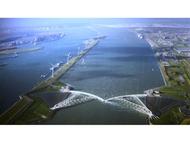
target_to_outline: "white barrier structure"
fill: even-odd
[[[52,107],[51,110],[55,110],[60,108],[64,108],[76,105],[90,101],[95,100],[97,100],[105,104],[110,104],[108,105],[116,106],[122,109],[126,110],[131,109],[143,114],[147,115],[150,118],[156,117],[153,114],[139,98],[139,97],[143,97],[147,96],[146,94],[126,95],[114,97],[108,99],[104,99],[96,95],[90,93],[79,91],[68,91],[71,93],[68,98],[60,102]]]

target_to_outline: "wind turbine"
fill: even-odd
[[[81,64],[85,64],[84,57],[81,62]]]
[[[70,56],[70,51],[67,56],[67,64],[68,64]]]
[[[54,70],[55,68],[53,64],[51,64],[52,68],[51,66],[50,70],[52,73],[52,79],[54,76]]]

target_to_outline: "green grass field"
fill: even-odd
[[[48,106],[41,98],[32,96],[34,97],[23,96],[23,98],[17,102],[8,110],[0,116],[0,124],[31,124],[40,122],[45,120],[49,118],[53,114],[51,110],[50,110]]]
[[[161,115],[159,119],[152,119],[151,122],[152,124],[165,125],[175,124],[173,125],[178,124],[182,124],[180,123],[184,120],[184,116],[183,113],[181,113],[178,107],[175,107],[169,110],[169,111],[164,113],[164,114]]]
[[[167,80],[168,86],[165,86],[160,88],[160,92],[162,96],[167,96],[181,100],[186,101],[187,101],[187,106],[189,106],[188,104],[190,100],[190,65],[188,61],[183,60],[178,63],[170,63],[171,66],[164,67],[165,69],[165,73],[167,77]],[[190,124],[190,118],[184,115],[179,109],[179,107],[175,107],[164,113],[160,116],[160,119],[152,120],[150,121],[154,124]]]
[[[182,60],[179,64],[174,64],[168,67],[165,67],[165,72],[167,75],[167,80],[168,86],[162,87],[160,88],[160,92],[161,92],[163,96],[165,95],[174,97],[175,98],[187,100],[190,96],[190,71],[187,66]]]

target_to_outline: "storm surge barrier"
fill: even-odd
[[[145,115],[149,117],[149,118],[153,118],[157,117],[153,115],[153,114],[139,98],[140,97],[145,97],[146,95],[147,94],[126,95],[114,97],[106,99],[104,99],[96,95],[90,93],[79,91],[69,91],[70,93],[69,97],[66,99],[54,105],[51,109],[52,110],[56,110],[58,109],[71,107],[77,105],[91,101],[96,100],[104,104],[106,104],[117,107],[124,110],[128,110],[130,109],[136,111]]]

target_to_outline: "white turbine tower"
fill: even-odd
[[[84,57],[81,62],[81,64],[85,64],[85,62]]]
[[[52,74],[52,79],[54,76],[54,67],[55,69],[54,65],[50,64],[53,66],[50,68],[50,70]]]
[[[67,56],[67,64],[68,64],[70,57],[70,51]]]

